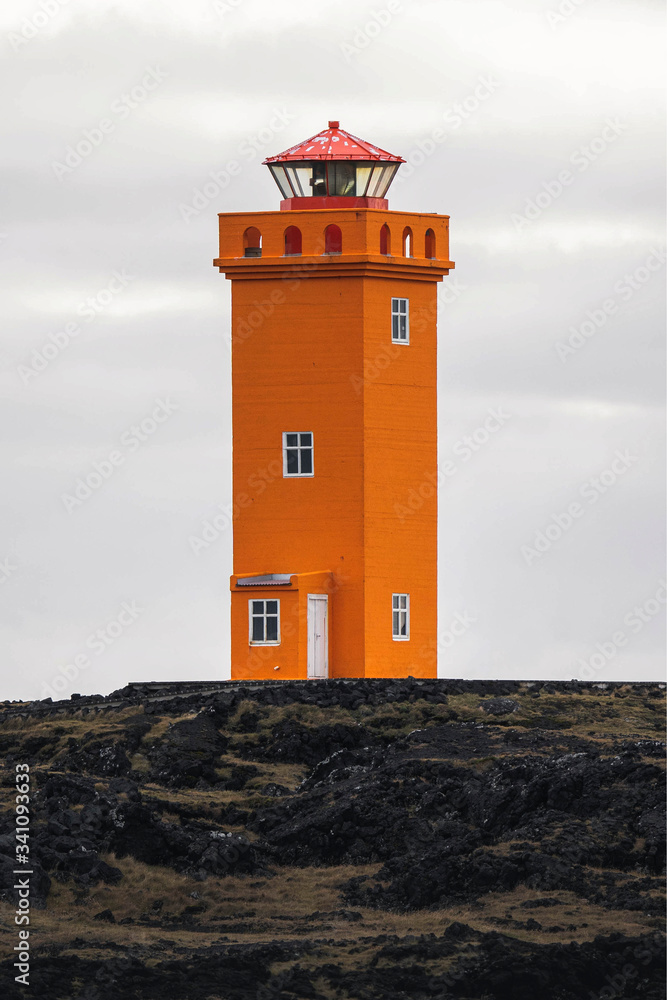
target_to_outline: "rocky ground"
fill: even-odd
[[[5,761],[0,824],[1,987],[7,1000],[32,995],[43,1000],[169,999],[180,1000],[395,1000],[550,1000],[664,998],[664,686],[497,682],[407,681],[313,682],[204,691],[131,686],[108,697],[0,706],[0,752]],[[17,762],[31,765],[31,987],[14,983],[15,909],[14,772]]]

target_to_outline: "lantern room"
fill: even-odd
[[[327,129],[282,153],[265,160],[282,194],[281,210],[327,209],[334,208],[359,208],[388,209],[387,191],[403,159],[342,130],[338,121],[329,121]]]

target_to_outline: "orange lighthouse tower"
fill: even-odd
[[[231,581],[231,658],[233,679],[437,676],[437,503],[436,286],[454,265],[449,259],[448,216],[390,211],[385,195],[402,159],[347,133],[333,120],[324,132],[266,161],[283,196],[279,211],[219,214],[220,252],[214,263],[232,282],[232,376],[234,559]]]

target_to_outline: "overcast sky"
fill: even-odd
[[[4,208],[0,221],[4,300],[0,365],[3,486],[0,537],[2,699],[107,692],[132,680],[228,677],[231,530],[195,553],[193,541],[231,501],[229,283],[216,270],[218,212],[277,209],[280,195],[261,160],[321,130],[334,117],[348,130],[410,160],[389,191],[391,209],[449,213],[454,270],[439,288],[439,463],[451,471],[440,491],[440,674],[465,678],[646,679],[662,677],[665,606],[663,540],[664,308],[662,2],[597,0],[375,0],[218,0],[5,0],[0,9],[2,55]],[[77,483],[96,471],[100,484],[88,497]]]

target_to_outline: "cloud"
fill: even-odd
[[[108,691],[130,679],[226,676],[231,531],[197,557],[187,539],[231,499],[230,287],[211,263],[217,252],[217,212],[277,210],[280,195],[260,160],[321,129],[329,118],[412,160],[390,193],[391,209],[449,214],[455,271],[440,285],[439,384],[441,464],[493,406],[505,406],[512,419],[443,486],[440,496],[440,623],[467,609],[478,621],[440,659],[446,676],[571,677],[576,665],[652,587],[661,574],[664,266],[642,280],[650,248],[662,246],[662,80],[657,89],[658,4],[645,2],[582,2],[565,22],[551,26],[546,15],[559,5],[528,1],[405,2],[383,30],[363,35],[380,3],[229,0],[226,10],[209,1],[71,0],[31,35],[39,5],[7,0],[0,11],[6,56],[0,68],[0,85],[15,95],[3,119],[2,166],[6,198],[0,249],[6,284],[0,356],[2,463],[10,471],[1,498],[0,560],[10,555],[17,567],[0,587],[6,645],[4,697],[39,696],[44,683],[125,600],[139,600],[147,611],[81,682],[80,691]],[[623,448],[635,447],[642,460],[532,567],[526,566],[520,548]],[[174,395],[181,409],[70,515],[60,499],[164,393]],[[609,664],[604,677],[657,677],[661,646],[657,618]],[[73,320],[82,328],[37,377],[24,384],[16,369]],[[186,225],[180,209],[232,160],[242,167]],[[115,127],[60,179],[52,167],[107,117]],[[165,78],[124,116],[111,109],[156,66]],[[86,321],[79,308],[108,288],[114,272],[125,268],[134,278]],[[594,145],[611,117],[627,125],[615,141]],[[555,346],[574,337],[578,349],[563,362]],[[545,204],[564,168],[575,178]],[[584,170],[575,161],[589,146],[595,154]],[[631,296],[616,288],[638,273]],[[618,307],[599,320],[601,305],[611,298]],[[532,201],[540,213],[517,228]],[[497,81],[480,100],[480,79]],[[278,110],[286,120],[266,135]],[[9,34],[29,34],[13,46]]]

